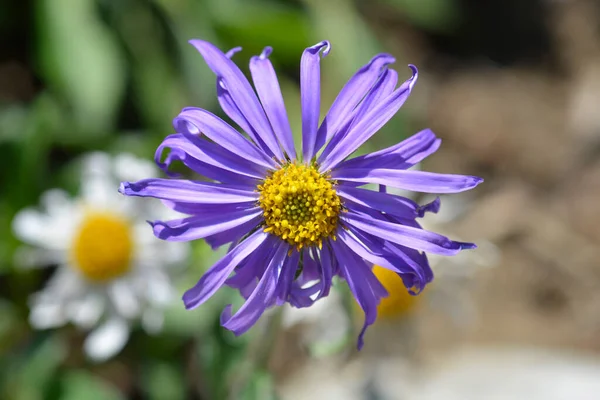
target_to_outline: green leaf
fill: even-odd
[[[276,400],[277,398],[275,391],[272,375],[267,371],[260,369],[254,372],[247,386],[243,391],[240,397],[241,400]]]
[[[295,8],[273,2],[236,0],[210,0],[211,8],[219,36],[229,42],[230,46],[243,46],[244,52],[237,57],[248,60],[250,55],[258,55],[266,45],[274,47],[273,57],[287,66],[296,68],[303,50],[307,47],[310,34],[310,22],[301,8]],[[247,64],[247,60],[238,64]]]
[[[56,336],[46,333],[38,333],[23,352],[13,354],[14,360],[8,363],[8,368],[2,371],[6,385],[3,389],[4,393],[0,393],[0,397],[3,398],[30,400],[44,399],[44,392],[66,355],[66,349],[64,343]]]
[[[415,25],[419,27],[435,31],[444,31],[455,27],[460,17],[458,6],[456,0],[385,0],[389,3],[396,7]]]
[[[18,140],[22,131],[23,127],[26,123],[28,114],[28,110],[24,107],[13,105],[0,110],[0,143]]]
[[[327,105],[331,104],[338,92],[346,82],[356,71],[360,67],[368,62],[375,54],[381,50],[381,46],[373,33],[354,7],[352,2],[348,0],[302,0],[308,7],[314,26],[314,35],[309,45],[313,44],[320,40],[326,39],[330,41],[332,45],[331,51],[321,64],[322,74],[325,78],[321,80],[322,88],[322,104]]]
[[[77,371],[70,371],[64,374],[62,381],[62,392],[61,400],[121,400],[125,398],[117,389],[87,373],[83,370]]]
[[[56,91],[65,98],[73,114],[77,129],[64,133],[72,141],[79,141],[89,135],[104,135],[112,128],[120,102],[124,92],[125,76],[122,54],[112,34],[99,17],[94,0],[38,0],[37,14],[39,47],[38,51],[41,70],[51,89]]]
[[[166,363],[149,363],[144,367],[143,376],[143,388],[149,400],[159,400],[163,399],[176,400],[185,398],[185,394],[186,384],[183,378],[183,372],[173,365]]]

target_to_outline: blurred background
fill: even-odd
[[[0,10],[0,400],[61,399],[415,399],[596,399],[600,382],[600,4],[592,0],[160,0],[2,0]],[[482,175],[486,182],[473,191],[443,198],[441,213],[426,218],[425,227],[481,246],[450,259],[431,259],[438,279],[417,299],[401,297],[368,332],[364,351],[356,353],[354,326],[363,316],[345,300],[343,289],[308,310],[285,310],[238,339],[218,326],[218,314],[237,294],[226,289],[201,308],[187,313],[177,299],[168,311],[162,333],[151,335],[136,327],[125,349],[106,362],[92,362],[81,352],[85,333],[70,325],[55,330],[34,330],[28,322],[28,297],[46,285],[55,268],[21,269],[15,259],[21,244],[10,227],[15,214],[24,207],[37,206],[44,190],[61,187],[76,196],[79,183],[77,159],[90,151],[127,152],[150,161],[161,139],[172,132],[171,121],[184,106],[204,107],[222,116],[215,94],[215,78],[194,48],[186,42],[193,37],[209,40],[223,50],[243,46],[233,59],[246,73],[248,59],[270,44],[295,135],[300,132],[298,65],[303,49],[325,38],[332,42],[332,52],[322,62],[323,113],[348,78],[378,51],[393,53],[400,77],[409,78],[408,62],[419,66],[421,76],[410,99],[394,119],[361,150],[365,152],[388,146],[430,126],[443,141],[441,149],[420,167],[428,171]],[[201,241],[193,245],[187,269],[176,280],[179,295],[220,256]],[[283,329],[273,332],[272,322],[283,322]]]

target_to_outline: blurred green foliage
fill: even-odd
[[[240,388],[239,398],[268,400],[274,396],[272,378],[264,368],[253,366],[240,383],[232,372],[248,361],[248,348],[258,338],[255,332],[236,339],[217,324],[223,304],[241,302],[233,291],[225,289],[197,311],[187,311],[178,303],[168,312],[164,333],[151,337],[135,330],[127,348],[115,359],[102,366],[89,364],[81,354],[82,333],[70,327],[54,331],[34,332],[27,324],[27,295],[42,288],[49,276],[48,272],[16,270],[12,260],[19,243],[11,233],[11,219],[18,210],[37,203],[41,192],[59,186],[75,194],[78,180],[76,157],[89,150],[126,151],[150,159],[161,139],[172,132],[171,120],[184,106],[199,106],[221,114],[216,98],[214,76],[187,40],[202,37],[225,49],[243,45],[244,50],[233,58],[247,73],[247,60],[268,44],[274,47],[273,57],[298,145],[301,126],[298,81],[300,57],[304,48],[326,38],[332,42],[333,50],[322,64],[323,114],[351,73],[384,48],[351,0],[76,0],[31,0],[19,3],[11,2],[0,7],[3,37],[15,39],[1,56],[1,66],[16,62],[17,71],[4,79],[27,82],[15,90],[0,89],[0,308],[0,398],[10,400],[65,399],[71,400],[138,399],[226,399],[232,386]],[[400,18],[406,17],[418,24],[442,25],[454,11],[451,1],[381,0],[394,6]],[[189,267],[178,288],[183,293],[218,256],[203,243],[195,243]],[[375,148],[395,142],[407,135],[405,114],[395,118],[369,146]],[[402,54],[396,53],[399,73],[408,76]]]

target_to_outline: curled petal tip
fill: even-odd
[[[198,49],[199,47],[203,47],[206,45],[212,45],[208,42],[200,39],[191,39],[187,42]]]
[[[331,49],[331,46],[329,41],[326,40],[321,43],[324,43],[326,47],[325,48],[323,51],[323,55],[325,56],[328,55]]]
[[[138,194],[136,194],[140,189],[143,185],[142,184],[141,186],[139,182],[121,182],[119,187],[118,192],[124,195],[131,196],[135,196]]]
[[[182,300],[187,311],[195,308],[199,305],[194,296],[190,291],[186,291],[182,296]]]
[[[431,212],[435,214],[439,212],[441,205],[441,201],[440,197],[436,197],[433,201],[429,203],[419,207],[417,210],[417,213],[419,217],[423,217],[424,216],[426,212]]]
[[[415,85],[418,78],[418,70],[416,66],[412,64],[410,64],[408,65],[412,72],[412,76],[409,80],[409,88],[411,91],[414,85]]]
[[[470,189],[474,188],[480,184],[484,181],[483,178],[482,178],[475,176],[469,176],[467,181],[468,183],[467,191],[469,189]]]
[[[227,304],[220,315],[220,322],[221,326],[225,326],[232,316],[232,304]]]
[[[380,53],[375,56],[371,61],[371,63],[377,61],[381,62],[382,66],[383,67],[387,67],[386,66],[396,62],[396,61],[395,57],[390,54],[386,53]]]
[[[269,57],[273,50],[274,49],[270,46],[266,46],[261,53],[259,57],[262,61],[263,60]]]
[[[238,46],[231,49],[225,53],[226,57],[231,59],[235,54],[242,50],[242,47]]]
[[[307,50],[314,54],[318,53],[322,50],[323,51],[322,55],[324,56],[328,55],[331,49],[330,41],[324,40],[308,48]]]

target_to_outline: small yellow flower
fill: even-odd
[[[409,294],[399,275],[394,272],[382,267],[376,265],[373,269],[375,275],[389,293],[388,297],[382,299],[378,307],[378,319],[391,319],[404,316],[414,311],[415,307],[419,301],[419,297]]]

